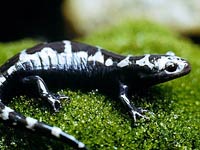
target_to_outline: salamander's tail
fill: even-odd
[[[34,131],[43,135],[50,136],[51,136],[60,140],[72,146],[77,149],[87,149],[84,144],[76,139],[72,136],[62,131],[60,128],[56,127],[52,127],[48,125],[33,118],[29,117],[25,117],[20,114],[16,112],[12,109],[4,105],[0,99],[0,119],[13,125],[14,126],[18,126],[23,127],[30,130]]]

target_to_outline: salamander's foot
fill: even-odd
[[[137,117],[140,117],[146,119],[150,120],[149,119],[149,118],[142,114],[148,111],[141,108],[136,108],[131,102],[128,98],[128,86],[121,83],[120,84],[120,92],[119,97],[122,102],[128,111],[131,115],[134,120],[135,123],[137,119]]]
[[[56,98],[56,97],[52,95],[48,95],[47,98],[48,102],[50,103],[56,113],[57,112],[60,110],[61,106],[60,100]]]
[[[64,95],[56,94],[48,94],[46,97],[48,101],[51,105],[56,113],[57,112],[60,110],[61,106],[60,100],[63,99],[69,99],[69,97]]]
[[[135,123],[137,119],[137,116],[145,119],[149,120],[149,117],[148,117],[142,114],[149,111],[147,110],[145,110],[141,108],[137,108],[137,110],[134,110],[130,111],[130,113],[134,120]]]
[[[63,99],[69,99],[69,97],[64,95],[57,94],[53,94],[48,90],[47,86],[42,78],[38,76],[30,76],[23,78],[22,81],[24,84],[30,84],[37,85],[36,88],[38,92],[40,98],[41,98],[48,101],[51,105],[56,113],[57,112],[58,112],[61,107],[61,105],[60,100]]]

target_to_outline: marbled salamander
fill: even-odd
[[[170,54],[162,55],[153,55],[147,54],[143,56],[124,56],[115,54],[102,49],[101,48],[79,43],[67,41],[59,42],[40,44],[32,48],[25,50],[8,60],[5,64],[0,67],[0,117],[3,122],[7,122],[15,126],[25,127],[25,128],[57,138],[79,149],[86,149],[85,145],[77,140],[72,136],[64,132],[59,127],[52,127],[31,117],[25,117],[7,106],[2,101],[11,95],[20,94],[28,94],[36,95],[41,98],[48,101],[56,112],[60,107],[60,99],[67,97],[65,96],[50,93],[48,89],[59,88],[67,88],[65,87],[84,89],[98,89],[108,94],[115,95],[119,98],[127,110],[136,122],[136,116],[145,117],[141,114],[146,110],[136,108],[131,102],[128,97],[128,92],[147,87],[173,79],[184,75],[190,72],[190,66],[187,61],[179,57]]]

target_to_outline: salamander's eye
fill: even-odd
[[[175,63],[171,62],[167,62],[165,65],[166,71],[171,72],[173,72],[177,70],[178,65]]]

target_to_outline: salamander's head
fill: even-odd
[[[132,75],[134,72],[138,75],[134,76],[136,75],[133,76],[138,80],[145,86],[149,86],[160,83],[168,81],[185,75],[189,73],[191,69],[191,68],[188,62],[185,60],[181,58],[176,56],[171,52],[172,53],[168,53],[165,55],[150,55],[148,54],[144,56],[133,57],[129,56],[131,57],[129,59],[131,63],[129,65],[129,70],[132,70]]]
[[[182,58],[178,57],[174,55],[164,55],[166,56],[162,56],[155,61],[154,62],[154,63],[157,68],[157,72],[158,70],[157,76],[159,76],[164,79],[162,80],[161,78],[161,82],[167,81],[179,77],[183,76],[189,73],[191,69],[190,65],[187,61]]]

